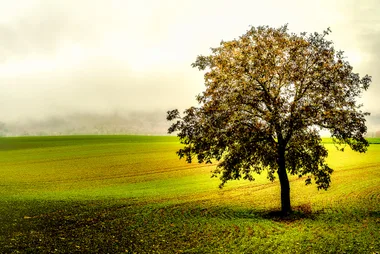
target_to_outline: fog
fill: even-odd
[[[95,134],[130,134],[161,135],[167,131],[167,124],[165,120],[165,112],[156,111],[148,112],[129,112],[115,112],[112,114],[103,114],[79,113],[63,116],[49,116],[39,120],[33,119],[25,119],[25,121],[17,121],[6,124],[0,122],[0,136],[14,136],[37,135],[41,136],[46,135],[62,135]]]
[[[296,1],[173,1],[58,1],[52,0],[0,1],[0,135],[39,135],[85,133],[120,133],[165,134],[169,124],[165,121],[165,110],[176,108],[183,109],[196,104],[195,96],[204,90],[202,73],[190,66],[198,54],[210,54],[209,48],[218,46],[220,41],[233,39],[244,33],[249,27],[261,25],[280,26],[287,23],[291,32],[320,32],[330,27],[333,31],[330,37],[337,49],[343,50],[356,71],[363,75],[368,74],[373,77],[373,83],[361,100],[365,110],[373,113],[368,119],[369,130],[380,129],[380,111],[376,97],[380,94],[379,80],[380,32],[379,1]]]

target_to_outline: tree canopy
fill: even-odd
[[[363,91],[368,89],[372,78],[367,75],[360,77],[346,59],[343,52],[334,49],[333,42],[326,39],[331,31],[328,29],[322,33],[300,34],[289,33],[286,25],[279,28],[272,28],[267,26],[253,27],[237,39],[221,42],[219,47],[212,48],[209,56],[198,56],[192,66],[204,72],[205,91],[197,96],[198,106],[188,108],[181,116],[178,110],[168,111],[167,120],[174,121],[168,131],[170,133],[176,132],[184,147],[177,152],[180,158],[185,158],[190,163],[195,159],[200,163],[218,162],[214,176],[220,175],[221,188],[227,181],[240,178],[254,180],[254,173],[268,172],[268,179],[274,180],[278,175],[281,186],[281,197],[282,211],[286,214],[291,212],[288,174],[304,177],[307,185],[314,181],[318,189],[328,189],[331,180],[330,176],[333,171],[325,162],[328,152],[321,142],[319,130],[329,130],[336,146],[348,144],[354,151],[365,152],[369,144],[364,137],[366,132],[365,117],[368,113],[361,110],[362,106],[357,101]]]

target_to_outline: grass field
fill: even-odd
[[[0,253],[196,253],[380,253],[380,140],[374,139],[366,154],[355,153],[347,149],[344,153],[338,152],[328,139],[324,140],[330,152],[328,160],[334,170],[331,188],[327,191],[317,191],[315,185],[305,186],[303,179],[291,178],[291,190],[292,206],[296,211],[294,215],[285,219],[277,216],[276,211],[280,209],[280,193],[278,180],[272,183],[266,179],[266,174],[258,175],[255,182],[237,181],[228,183],[224,189],[218,189],[219,180],[209,176],[214,165],[188,164],[176,156],[175,152],[180,146],[176,137],[130,136],[61,136],[57,137],[16,137],[0,138]]]

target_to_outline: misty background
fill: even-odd
[[[371,86],[360,100],[364,105],[363,109],[372,113],[366,120],[370,136],[380,129],[380,108],[378,103],[380,71],[378,64],[380,59],[380,1],[374,0],[304,1],[300,0],[236,1],[209,0],[177,1],[167,0],[153,1],[105,0],[93,1],[26,0],[10,1],[0,0],[0,136],[25,135],[102,134],[166,134],[169,124],[166,120],[166,111],[175,108],[182,110],[196,104],[195,96],[204,90],[203,73],[190,66],[199,54],[209,55],[211,47],[217,47],[221,40],[231,40],[245,33],[249,26],[267,25],[277,27],[288,23],[290,32],[321,32],[330,26],[332,33],[328,38],[333,41],[336,49],[344,51],[355,72],[372,75],[373,79]]]

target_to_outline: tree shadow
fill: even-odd
[[[319,213],[306,213],[302,211],[298,210],[293,210],[291,213],[287,214],[283,214],[281,210],[271,210],[273,211],[263,212],[261,213],[261,217],[264,219],[280,222],[293,222],[302,220],[307,219],[315,219],[318,214]]]
[[[186,204],[188,205],[182,206],[182,205],[170,208],[168,210],[177,209],[184,209],[188,211],[188,215],[193,217],[214,218],[230,220],[238,219],[255,220],[262,220],[281,221],[288,222],[301,220],[306,219],[315,219],[320,213],[320,211],[313,211],[310,204],[305,204],[293,207],[293,211],[289,214],[284,215],[280,209],[275,209],[267,210],[244,207],[220,206],[197,206],[193,204],[192,205]]]
[[[350,210],[349,208],[335,209],[324,208],[317,210],[313,210],[310,204],[301,204],[303,205],[294,206],[292,212],[289,214],[284,215],[280,209],[255,210],[254,208],[236,208],[225,206],[227,207],[211,208],[203,208],[202,211],[211,210],[209,213],[213,217],[224,219],[245,219],[254,221],[255,220],[266,220],[278,222],[286,222],[284,223],[306,220],[324,220],[331,219],[335,221],[356,220],[360,220],[364,218],[372,218],[376,219],[380,218],[380,211],[376,210],[370,211],[363,209],[356,209]]]
[[[313,211],[310,203],[306,203],[301,205],[300,205],[293,207],[293,208],[292,212],[288,214],[284,214],[281,210],[273,210],[266,212],[264,212],[262,217],[265,219],[268,219],[276,221],[294,221],[306,219],[315,219],[315,217],[321,212],[317,211]]]

